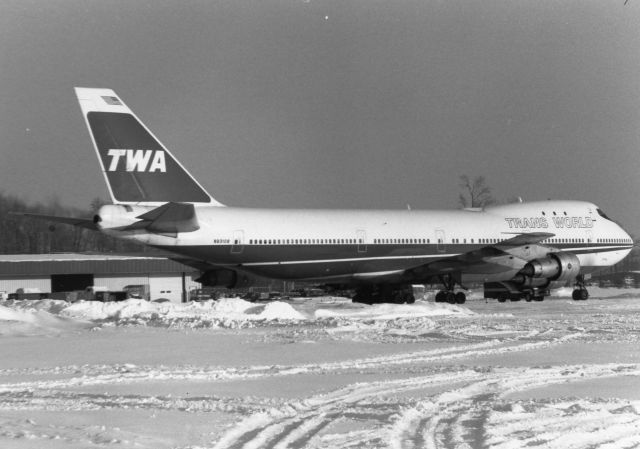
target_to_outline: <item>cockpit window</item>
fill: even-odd
[[[602,210],[598,208],[597,211],[598,214],[602,217],[610,221],[612,221]]]

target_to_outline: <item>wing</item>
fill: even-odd
[[[545,255],[548,251],[548,247],[539,244],[543,241],[554,236],[556,234],[539,232],[540,233],[525,233],[517,234],[512,238],[465,253],[428,263],[405,271],[403,275],[404,279],[429,280],[435,276],[450,273],[467,273],[491,275],[502,273],[515,273],[524,267],[529,260]]]
[[[546,255],[549,248],[539,243],[554,236],[552,233],[537,232],[535,233],[517,233],[511,238],[498,243],[488,245],[472,251],[441,259],[404,270],[380,273],[363,273],[353,277],[358,280],[376,283],[429,283],[440,274],[467,273],[493,275],[503,273],[516,274],[529,260]]]

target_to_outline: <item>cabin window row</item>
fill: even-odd
[[[249,239],[249,245],[278,245],[285,244],[287,245],[312,244],[364,244],[364,240],[360,239],[312,239],[309,238],[305,239]]]
[[[598,243],[626,243],[631,244],[634,242],[630,239],[621,239],[612,238],[608,239],[598,239]]]
[[[278,245],[285,244],[289,245],[310,244],[366,244],[363,239],[308,239],[250,239],[248,244],[255,245]],[[405,238],[387,238],[383,239],[374,239],[373,244],[431,244],[431,239]],[[586,239],[553,238],[544,240],[543,243],[587,243]],[[630,244],[634,242],[630,239],[605,239],[599,238],[596,243],[625,243]],[[483,244],[495,244],[504,241],[504,239],[484,238],[479,238],[476,243]],[[458,244],[475,243],[475,239],[467,239],[451,238],[450,244]],[[229,239],[218,239],[213,243],[229,243]],[[442,240],[438,238],[437,243],[442,244]]]
[[[558,238],[556,239],[548,239],[543,241],[543,243],[587,243],[586,239],[578,239]]]
[[[387,238],[385,239],[374,239],[374,244],[426,244],[430,243],[430,239],[405,238],[399,239],[401,238]]]

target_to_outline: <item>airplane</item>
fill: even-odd
[[[355,293],[352,301],[370,304],[383,302],[414,303],[412,284],[442,284],[434,301],[462,304],[466,299],[465,291],[468,283],[482,283],[485,297],[500,300],[543,300],[553,288],[574,284],[573,300],[586,300],[589,295],[584,283],[591,274],[616,264],[629,254],[635,244],[626,231],[594,204],[581,201],[537,201],[458,210],[344,210],[247,208],[227,207],[213,198],[142,122],[112,89],[74,88],[108,187],[113,204],[103,205],[92,219],[23,214],[31,217],[83,227],[162,250],[172,258],[198,270],[197,281],[204,286],[239,287],[249,286],[265,278],[311,282],[329,289],[352,289]]]

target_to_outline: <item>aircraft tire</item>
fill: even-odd
[[[446,292],[446,302],[450,304],[455,304],[456,302],[456,296],[454,292]]]
[[[459,292],[455,294],[455,302],[458,304],[464,304],[466,301],[466,296],[463,292]]]
[[[572,294],[572,298],[577,301],[582,300],[586,300],[589,298],[589,294],[587,290],[585,289],[575,289]]]
[[[582,289],[581,291],[580,289],[581,296],[581,300],[587,300],[589,298],[589,294],[587,290],[586,289]]]

